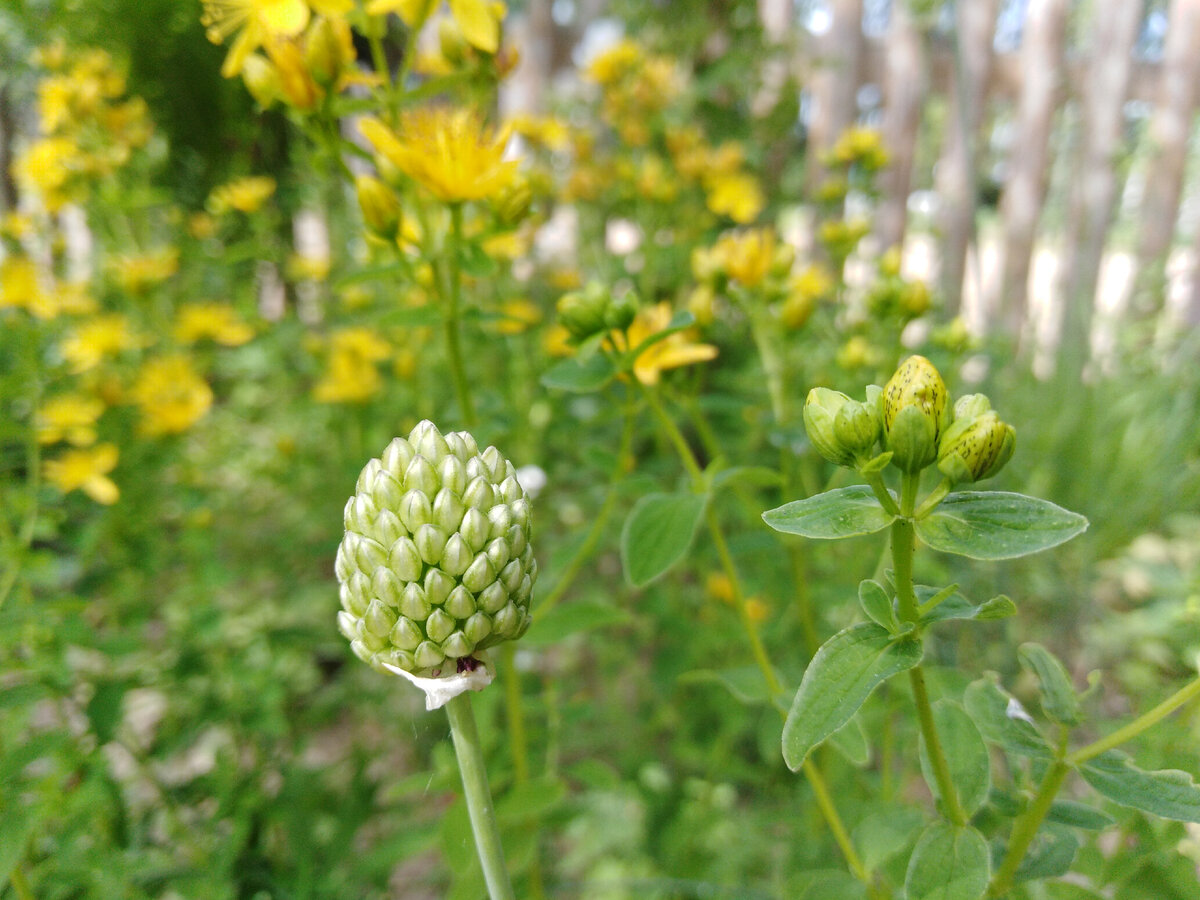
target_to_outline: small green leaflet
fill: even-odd
[[[1177,770],[1144,771],[1136,767],[1128,755],[1113,749],[1080,765],[1079,772],[1088,784],[1107,798],[1121,805],[1166,818],[1200,824],[1200,788],[1189,773]]]
[[[642,587],[662,575],[686,554],[705,509],[707,497],[689,492],[673,493],[654,493],[643,496],[636,503],[625,523],[621,536],[620,553],[626,577],[633,587]]]
[[[958,827],[948,822],[937,822],[927,827],[919,839],[910,859],[905,881],[906,900],[980,900],[985,894],[990,876],[990,860],[988,846],[982,835],[971,826]]]

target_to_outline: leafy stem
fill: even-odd
[[[1197,678],[1146,713],[1106,737],[1096,741],[1066,756],[1066,762],[1073,766],[1081,764],[1136,737],[1185,704],[1200,695],[1200,678]]]
[[[937,731],[922,669],[919,664],[909,669],[909,678],[921,730],[945,813],[955,825],[966,825],[968,818],[959,800],[946,756]],[[893,568],[900,621],[919,626],[919,611],[913,583],[913,559],[915,548],[914,528],[911,518],[897,518],[891,525]],[[911,516],[919,483],[919,474],[904,474],[900,506],[907,515]]]
[[[1053,764],[1043,780],[1033,801],[1015,822],[1003,862],[992,878],[988,892],[989,897],[1002,897],[1012,888],[1014,877],[1052,804],[1069,770],[1068,764],[1060,759]]]

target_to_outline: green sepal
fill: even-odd
[[[865,614],[873,621],[895,635],[900,630],[893,603],[883,586],[872,580],[865,580],[860,582],[858,594],[860,604]]]
[[[892,451],[885,451],[868,460],[862,464],[858,466],[859,473],[866,476],[882,472],[888,465],[894,455]]]

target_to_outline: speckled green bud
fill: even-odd
[[[995,412],[988,410],[977,416],[956,420],[943,437],[939,450],[938,469],[955,483],[979,481],[991,477],[999,472],[1011,457],[1015,448],[1015,431],[1012,426],[1003,422]]]
[[[459,660],[486,648],[521,636],[530,624],[529,603],[538,568],[529,545],[530,509],[526,494],[517,481],[513,465],[491,446],[481,452],[471,435],[461,432],[444,436],[428,421],[420,423],[407,438],[396,438],[378,458],[368,461],[344,510],[345,535],[338,550],[335,570],[341,586],[337,625],[357,656],[383,672],[385,663],[425,677],[455,674]]]
[[[947,389],[938,371],[928,359],[914,354],[904,361],[884,387],[882,410],[885,448],[893,452],[892,463],[906,473],[915,473],[934,462],[938,456],[939,439],[949,425],[953,414],[947,400]]]

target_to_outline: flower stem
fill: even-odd
[[[1069,770],[1067,763],[1061,760],[1055,762],[1046,775],[1032,803],[1016,821],[1008,843],[1004,860],[989,884],[988,896],[995,898],[1002,897],[1012,888],[1015,875],[1053,802]]]
[[[1183,705],[1200,695],[1200,678],[1197,678],[1155,707],[1132,722],[1109,735],[1066,756],[1066,764],[1073,766],[1083,763],[1138,736]]]
[[[463,361],[460,340],[461,271],[459,261],[462,230],[462,204],[450,204],[451,225],[446,263],[448,284],[444,322],[446,345],[451,374],[465,427],[472,430],[477,424],[477,418]]]
[[[955,825],[965,825],[968,818],[960,803],[946,757],[936,727],[922,668],[919,664],[909,670],[909,678],[920,726],[945,814]],[[891,527],[893,567],[900,621],[916,624],[919,620],[919,611],[913,586],[913,558],[915,547],[914,527],[911,519],[906,517],[895,520]],[[918,475],[904,475],[900,507],[905,516],[911,516],[919,481]]]
[[[515,900],[505,862],[485,767],[481,745],[468,692],[449,700],[446,706],[455,750],[461,774],[470,821],[490,900]]]

